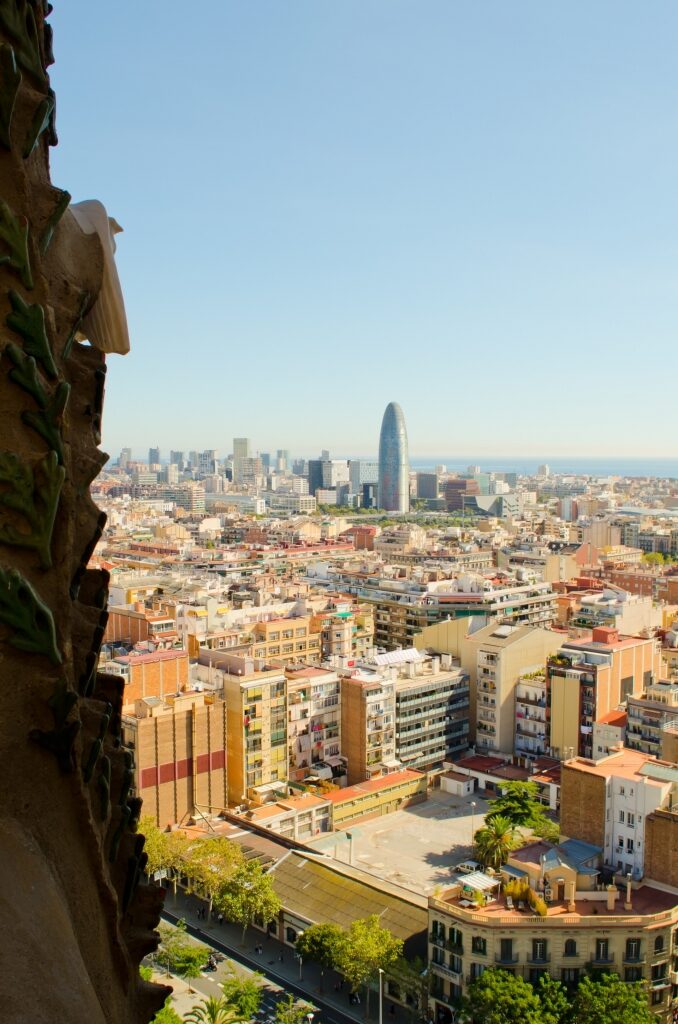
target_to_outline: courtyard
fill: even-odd
[[[348,864],[350,843],[346,834],[352,835],[352,863],[390,882],[426,895],[449,884],[455,865],[472,856],[471,839],[473,831],[482,826],[488,802],[477,795],[462,798],[433,789],[427,801],[353,826],[344,833],[336,833],[335,857]],[[332,845],[327,837],[321,845],[328,854]]]

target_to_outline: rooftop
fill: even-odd
[[[575,757],[563,763],[567,769],[574,769],[604,778],[615,777],[658,784],[662,782],[678,782],[678,766],[668,762],[664,762],[644,753],[624,747],[595,762],[582,757]]]
[[[405,769],[364,781],[352,786],[333,791],[327,794],[327,798],[334,804],[352,800],[364,795],[368,795],[393,786],[412,781],[419,780],[423,777],[423,773],[409,769]]]

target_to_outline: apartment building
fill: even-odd
[[[141,602],[137,602],[133,608],[109,606],[109,614],[104,637],[104,643],[120,643],[132,646],[139,643],[148,643],[159,649],[169,649],[180,644],[180,639],[174,614],[159,607],[148,608]]]
[[[571,621],[571,625],[587,628],[605,627],[615,629],[620,633],[632,635],[656,628],[661,625],[661,610],[654,605],[651,597],[629,593],[617,587],[606,586],[601,592],[582,596],[576,616]]]
[[[624,876],[630,874],[635,881],[644,877],[678,887],[678,859],[675,855],[678,832],[671,824],[676,817],[673,808],[678,809],[678,765],[658,761],[644,753],[623,748],[595,762],[578,756],[563,763],[561,779],[561,830],[564,835],[590,842],[601,849],[605,865],[612,871]],[[657,824],[659,810],[669,815],[670,829],[666,829]],[[659,847],[664,847],[664,856],[660,858],[657,854]],[[658,834],[666,830],[668,835],[662,840]],[[672,838],[668,846],[666,842],[670,834]]]
[[[161,828],[185,822],[188,817],[219,815],[227,806],[226,705],[216,696],[196,691],[190,691],[181,694],[138,698],[122,717],[122,741],[132,752],[134,760],[134,792],[143,799],[143,814],[150,814]]]
[[[341,734],[340,681],[336,672],[307,666],[299,667],[287,666],[284,672],[287,679],[289,775],[291,781],[299,782],[314,772],[314,766],[322,765],[337,769],[344,764],[341,754]]]
[[[328,601],[328,606],[311,617],[310,627],[311,631],[319,633],[321,640],[321,659],[335,663],[333,659],[352,659],[360,660],[370,655],[374,642],[374,617],[372,607],[368,605],[358,605],[349,600],[337,599]]]
[[[443,665],[441,658],[422,655],[417,650],[391,652],[374,658],[377,663],[409,654],[408,660],[390,662],[397,670],[395,698],[396,759],[406,768],[422,771],[442,770],[444,762],[451,760],[467,749],[469,740],[469,712],[470,700],[468,675],[458,666],[453,666],[450,656],[445,656]]]
[[[352,785],[387,773],[399,767],[396,757],[395,724],[396,701],[395,694],[395,683],[391,677],[372,667],[361,665],[340,671],[341,689],[341,719],[342,753],[348,760],[348,784]]]
[[[463,574],[454,579],[419,582],[415,579],[387,577],[366,572],[352,572],[334,568],[327,576],[337,588],[375,606],[375,644],[388,650],[413,646],[415,636],[427,627],[450,618],[484,617],[486,622],[499,618],[509,623],[549,626],[555,617],[556,596],[550,583],[539,582],[520,585],[508,585],[471,573]]]
[[[544,721],[546,709],[539,705],[544,696],[537,692],[537,677],[532,682],[526,678],[531,672],[538,673],[545,665],[547,657],[560,648],[561,636],[538,626],[494,622],[465,636],[461,641],[461,662],[471,681],[471,736],[480,752],[501,752],[511,756],[519,737],[518,752],[537,755],[546,753]]]
[[[470,984],[489,967],[498,967],[535,984],[541,975],[548,974],[572,992],[591,969],[618,973],[624,981],[646,981],[651,1009],[668,1024],[677,977],[674,964],[678,951],[678,906],[675,893],[647,885],[632,887],[630,882],[622,887],[604,885],[600,849],[587,843],[569,840],[556,847],[539,841],[514,852],[501,869],[501,878],[478,873],[463,877],[442,894],[429,897],[429,928],[430,1012],[438,1024],[453,1024],[456,1006]],[[528,881],[531,891],[547,900],[547,916],[538,916],[527,908],[520,908],[499,892],[500,882],[517,877]]]
[[[627,699],[627,723],[625,741],[628,747],[658,758],[662,758],[662,731],[667,724],[678,724],[678,681],[659,680],[647,687],[646,692],[637,697],[631,696]]]
[[[124,680],[125,686],[122,702],[125,706],[134,704],[139,698],[155,697],[162,698],[185,691],[189,684],[189,657],[187,652],[182,650],[160,651],[149,653],[133,653],[116,657],[105,663],[105,672],[119,676]]]
[[[219,672],[227,710],[228,764],[228,797],[230,805],[240,805],[246,802],[261,803],[271,796],[286,795],[288,774],[288,728],[287,679],[281,668],[247,657],[221,653],[209,655],[214,660],[213,672]]]
[[[549,711],[549,745],[554,755],[563,758],[577,754],[587,758],[593,755],[593,723],[613,711],[630,696],[640,695],[658,678],[660,670],[660,651],[658,641],[653,638],[621,636],[616,629],[598,627],[592,631],[591,640],[567,641],[546,663],[547,698]]]
[[[309,660],[318,660],[321,649],[321,636],[312,620],[312,616],[304,615],[279,618],[274,618],[254,623],[252,627],[252,652],[255,659],[274,660],[283,664],[291,662],[305,662]]]

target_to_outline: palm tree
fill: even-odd
[[[207,997],[194,1007],[184,1018],[185,1024],[244,1024],[243,1018],[238,1014],[237,1010],[226,1002],[224,998]]]
[[[474,838],[476,856],[485,867],[491,867],[497,870],[507,859],[512,850],[516,847],[515,829],[508,819],[497,815],[488,821],[485,826],[477,831]]]

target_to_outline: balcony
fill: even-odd
[[[592,967],[597,967],[606,966],[614,963],[614,953],[608,953],[602,954],[596,954],[590,958],[589,965]]]
[[[544,953],[543,955],[539,955],[529,954],[526,958],[526,962],[530,965],[537,965],[537,966],[549,963],[551,959],[550,953]]]
[[[655,990],[670,987],[672,983],[668,974],[664,976],[659,978],[654,978],[650,980],[650,989]]]
[[[646,956],[641,951],[636,954],[628,953],[624,953],[622,960],[623,964],[642,965],[646,963]]]
[[[494,959],[495,964],[506,965],[516,964],[519,962],[519,958],[518,954],[506,952],[508,953],[496,953]]]
[[[460,986],[462,984],[463,978],[462,974],[453,970],[445,964],[441,963],[431,962],[431,968],[436,972],[442,973],[446,977],[450,979],[453,983]]]

